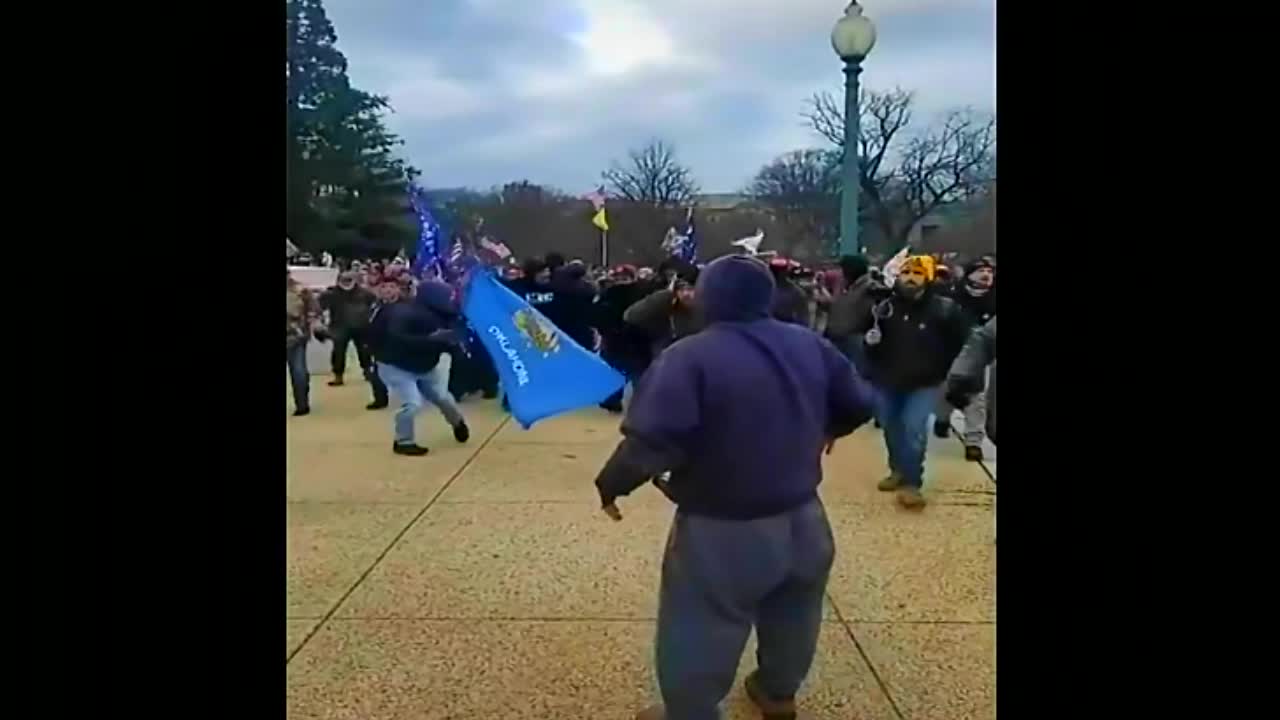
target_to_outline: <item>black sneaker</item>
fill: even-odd
[[[344,382],[342,376],[336,376],[331,380],[327,384],[332,387],[343,386]]]
[[[936,437],[942,439],[948,438],[950,435],[950,425],[948,421],[935,421],[933,427],[933,432]]]
[[[409,456],[423,456],[429,453],[429,448],[420,446],[415,443],[405,444],[393,443],[393,451],[395,454]]]
[[[457,442],[464,443],[468,441],[470,436],[469,428],[465,422],[462,422],[453,427],[453,433]]]
[[[624,409],[621,400],[612,400],[614,401],[601,403],[599,407],[613,414],[620,414],[624,412]]]
[[[984,460],[984,456],[983,449],[979,446],[965,446],[965,458],[967,461],[980,462]]]
[[[305,407],[303,408],[299,408],[294,411],[293,416],[296,417],[305,416],[310,414],[310,407]]]
[[[389,402],[386,400],[375,400],[366,406],[366,409],[371,411],[376,410],[384,409],[389,406]]]

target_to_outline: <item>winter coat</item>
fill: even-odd
[[[320,298],[320,306],[330,313],[329,328],[336,333],[367,328],[373,307],[376,303],[376,297],[368,289],[357,286],[348,291],[334,285],[325,291]]]
[[[879,343],[865,343],[866,370],[876,384],[891,390],[905,392],[939,385],[946,379],[949,368],[966,341],[971,328],[967,315],[951,300],[929,288],[918,298],[910,300],[891,292],[884,300],[869,292],[864,305],[868,306],[855,325],[855,332],[864,334],[874,327],[878,327],[881,335]]]
[[[994,444],[996,440],[996,387],[997,383],[996,318],[993,317],[984,325],[974,330],[949,370],[949,379],[963,379],[975,386],[980,386],[985,369],[990,365],[990,369],[986,391],[986,434]]]
[[[702,326],[702,322],[695,309],[676,302],[675,291],[668,289],[662,289],[649,295],[629,307],[624,313],[623,318],[625,322],[641,329],[649,339],[652,356],[656,357],[663,349],[680,339],[698,332]]]

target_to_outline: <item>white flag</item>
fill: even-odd
[[[910,254],[910,248],[904,246],[900,251],[887,261],[883,269],[885,283],[888,287],[892,287],[896,280],[902,266],[906,261]]]
[[[756,234],[748,237],[744,237],[730,244],[743,248],[746,254],[753,256],[757,255],[761,244],[764,238],[764,233],[762,229],[757,229]]]

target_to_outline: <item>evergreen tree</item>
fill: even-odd
[[[381,116],[390,109],[388,99],[353,88],[347,76],[347,61],[336,45],[336,33],[326,15],[321,0],[286,0],[287,56],[287,149],[288,195],[287,232],[303,249],[341,249],[358,245],[392,251],[410,243],[415,230],[405,208],[405,190],[417,172],[394,155],[401,140],[386,129]]]

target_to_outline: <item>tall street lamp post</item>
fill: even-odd
[[[840,254],[856,254],[861,252],[858,217],[859,189],[859,139],[860,135],[859,76],[862,70],[862,62],[874,46],[877,34],[873,23],[863,15],[863,8],[855,0],[846,8],[844,16],[837,21],[832,30],[831,39],[833,49],[843,62],[846,79],[845,90],[844,135],[840,224]]]

